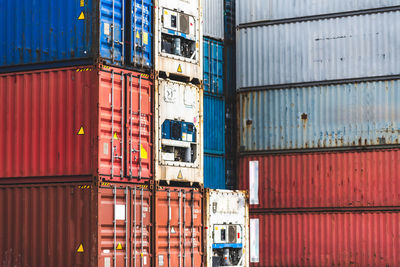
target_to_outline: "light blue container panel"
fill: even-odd
[[[224,91],[224,66],[223,62],[224,54],[223,43],[215,40],[204,37],[203,42],[204,59],[203,63],[204,73],[204,91],[213,94],[223,95]]]
[[[385,81],[367,82],[325,86],[305,87],[275,90],[244,92],[239,94],[240,116],[240,142],[241,150],[246,152],[257,151],[338,148],[348,148],[384,145],[400,145],[400,80],[389,80]]]
[[[0,0],[0,71],[13,71],[87,64],[99,62],[124,67],[147,68],[151,66],[151,45],[146,46],[145,53],[136,55],[140,64],[133,66],[127,58],[133,45],[124,37],[134,33],[122,31],[131,30],[130,21],[136,17],[136,21],[141,21],[142,11],[129,5],[130,1],[126,0],[70,0],[66,1],[52,0],[18,0],[14,1]],[[144,7],[151,11],[151,0],[144,0]],[[151,21],[151,12],[146,12],[146,18],[142,21]],[[145,24],[144,29],[151,33],[151,24]],[[152,39],[149,33],[146,40],[150,45]]]
[[[204,186],[205,188],[216,189],[226,189],[225,176],[225,158],[224,156],[216,155],[205,154],[204,159]]]
[[[218,154],[222,155],[225,151],[225,102],[223,97],[217,97],[205,94],[203,103],[204,109],[204,153]]]

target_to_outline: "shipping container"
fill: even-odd
[[[155,192],[155,203],[154,207],[155,211],[154,228],[154,248],[155,266],[163,266],[167,267],[186,266],[199,267],[203,265],[203,192],[198,189],[191,188],[169,187],[156,187]]]
[[[7,72],[31,69],[46,68],[84,64],[105,63],[120,66],[128,66],[143,69],[152,68],[152,0],[137,1],[115,0],[111,1],[101,0],[83,0],[61,1],[40,0],[36,1],[24,0],[14,1],[0,0],[0,11],[2,15],[0,21],[0,71]]]
[[[400,266],[400,260],[399,253],[400,249],[400,229],[399,225],[400,211],[384,212],[377,212],[354,212],[332,213],[302,213],[272,214],[254,214],[250,216],[250,258],[251,266],[265,267],[270,266],[391,266]]]
[[[203,89],[192,84],[162,79],[158,79],[155,83],[155,140],[155,180],[160,181],[173,182],[184,182],[195,183],[199,185],[203,185]]]
[[[223,155],[225,151],[225,102],[224,98],[206,94],[205,93],[203,97],[204,109],[204,153]]]
[[[29,183],[36,181],[49,182],[49,176],[55,182],[75,181],[78,176],[88,176],[81,179],[87,181],[96,177],[107,180],[125,182],[142,182],[152,178],[152,134],[150,129],[152,120],[152,83],[144,74],[98,65],[5,74],[0,75],[0,148],[0,183],[15,183],[25,177]]]
[[[224,39],[224,0],[203,0],[203,15],[204,33],[203,31],[204,36],[210,37],[215,39],[222,40]]]
[[[135,185],[130,185],[126,187],[118,187],[114,185],[106,185],[98,187],[91,184],[75,183],[77,184],[52,184],[40,185],[0,186],[0,213],[3,218],[0,222],[0,261],[4,267],[15,266],[99,266],[103,267],[118,266],[141,266],[148,267],[152,266],[152,193],[148,187]]]
[[[398,103],[400,99],[400,80],[387,80],[385,81],[350,83],[346,84],[292,88],[263,91],[244,92],[239,95],[240,137],[240,149],[244,152],[307,149],[350,148],[371,146],[400,145],[400,140],[398,134],[400,127],[400,107]]]
[[[194,0],[190,1],[182,0],[155,0],[155,13],[154,26],[155,30],[154,39],[155,39],[154,46],[155,70],[161,77],[166,78],[185,79],[185,81],[190,81],[196,84],[200,84],[203,78],[203,33],[202,0]]]
[[[231,42],[235,39],[236,31],[235,18],[236,14],[235,7],[235,1],[237,0],[224,0],[224,9],[225,7],[224,14],[224,26],[225,30],[224,31],[225,39],[225,43],[227,43]]]
[[[204,53],[204,61],[203,59],[204,68],[203,72],[204,76],[204,81],[203,79],[204,87],[204,91],[208,93],[213,94],[224,95],[224,49],[223,42],[211,39],[204,37],[203,41],[204,47],[203,49]]]
[[[205,231],[204,235],[205,267],[233,266],[238,267],[238,266],[249,267],[249,214],[248,197],[246,191],[212,190],[207,189],[205,192],[204,211],[205,215],[204,222]]]
[[[204,154],[204,187],[212,189],[226,189],[226,164],[225,155]]]
[[[294,18],[298,18],[346,12],[351,12],[363,10],[391,7],[400,5],[400,0],[354,0],[350,1],[346,0],[277,0],[236,0],[236,7],[238,11],[236,14],[237,25],[262,21],[281,20]]]
[[[335,152],[301,153],[272,155],[242,156],[239,161],[238,182],[239,189],[250,190],[250,202],[252,210],[261,209],[271,209],[330,208],[362,208],[393,207],[400,206],[400,149],[395,149],[385,150]]]
[[[396,34],[400,29],[400,25],[396,22],[400,20],[400,10],[395,12],[375,13],[353,16],[338,17],[329,19],[311,20],[302,22],[277,24],[241,29],[237,32],[237,88],[266,87],[276,85],[313,82],[318,83],[329,81],[380,76],[398,75],[400,71],[398,50],[400,41],[400,36]]]

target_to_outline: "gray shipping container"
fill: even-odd
[[[209,37],[220,40],[224,40],[224,0],[203,0],[203,21],[204,19],[203,35]]]
[[[236,0],[236,21],[237,25],[251,22],[269,20],[275,20],[309,16],[334,13],[344,12],[394,6],[400,4],[400,0]]]
[[[241,152],[332,148],[339,148],[384,145],[400,145],[400,80],[384,81],[358,83],[324,86],[305,87],[275,90],[244,92],[239,95],[240,119],[239,123]]]
[[[400,22],[400,11],[393,12],[378,13],[319,20],[263,26],[241,29],[237,32],[237,87],[240,88],[308,82],[313,82],[392,75],[400,74]]]

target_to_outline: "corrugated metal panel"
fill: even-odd
[[[400,248],[400,230],[399,226],[400,212],[368,212],[364,213],[302,213],[250,215],[250,244],[251,266],[353,266],[400,266],[399,252]]]
[[[204,99],[204,153],[217,154],[223,155],[225,151],[225,102],[223,98],[206,95],[202,98]]]
[[[0,126],[1,145],[0,162],[0,178],[13,177],[66,176],[88,175],[87,180],[92,175],[105,175],[101,178],[123,181],[134,181],[130,179],[120,178],[121,174],[136,179],[138,175],[138,168],[142,167],[142,177],[148,178],[152,177],[151,162],[152,138],[150,129],[152,120],[151,101],[152,83],[148,80],[142,79],[141,125],[142,131],[139,131],[138,115],[139,105],[139,79],[140,73],[125,71],[128,76],[123,76],[120,69],[108,68],[104,71],[98,66],[87,66],[75,68],[55,69],[33,72],[7,74],[0,76],[0,118],[3,123]],[[111,158],[113,146],[114,155],[123,156],[126,151],[138,150],[122,158]],[[132,111],[132,128],[128,116],[124,115]],[[132,94],[130,94],[130,75],[132,75]],[[141,148],[139,148],[139,133],[141,137]],[[138,155],[141,150],[140,155],[147,154],[146,158]],[[124,94],[128,82],[129,87]],[[131,166],[130,158],[134,159]],[[120,142],[126,138],[127,142]]]
[[[237,84],[238,88],[307,82],[369,77],[374,76],[394,75],[400,73],[398,50],[400,41],[400,36],[396,33],[400,31],[400,26],[397,22],[400,18],[400,11],[390,12],[304,22],[283,24],[242,29],[238,31],[237,40]]]
[[[400,206],[400,183],[399,179],[400,167],[400,150],[382,150],[363,152],[341,152],[271,155],[249,156],[239,158],[238,185],[240,189],[250,190],[251,204],[251,209],[318,208],[323,207],[336,208],[377,207]],[[253,162],[257,163],[255,168]]]
[[[0,187],[0,213],[3,217],[0,221],[0,261],[4,267],[19,266],[97,266],[97,244],[95,217],[97,207],[96,202],[92,197],[91,189],[82,189],[79,184],[74,185],[48,185],[38,186],[26,185],[19,187]],[[83,245],[84,253],[76,252],[81,244]]]
[[[87,60],[85,63],[97,62],[98,57],[107,63],[121,66],[125,65],[124,58],[129,53],[135,57],[135,62],[139,63],[138,67],[152,67],[151,35],[152,31],[151,26],[151,0],[143,0],[145,18],[139,29],[134,25],[124,25],[130,21],[135,22],[142,21],[142,7],[128,6],[126,0],[53,1],[44,0],[36,1],[22,0],[17,2],[0,0],[0,12],[4,14],[0,30],[0,66],[20,65],[45,63],[47,67],[55,67],[54,62],[65,66],[75,63],[61,61]],[[143,31],[148,38],[141,41],[141,38],[136,39],[136,34],[132,34],[132,42],[125,42],[125,35],[124,30],[139,31],[138,37]],[[21,69],[32,69],[39,68],[39,65],[20,66]],[[130,17],[125,16],[125,10],[131,8]],[[134,53],[139,47],[141,53]]]
[[[325,86],[323,86],[241,93],[239,97],[240,105],[240,144],[242,151],[255,151],[315,148],[330,148],[400,144],[398,133],[400,129],[400,107],[398,103],[400,96],[400,81],[396,80]]]
[[[225,28],[224,32],[225,36],[225,41],[228,42],[233,41],[235,37],[236,32],[235,19],[235,0],[224,0],[225,9],[224,12],[225,13],[224,20],[224,24]]]
[[[180,266],[187,266],[198,267],[203,266],[203,193],[197,189],[191,188],[169,187],[157,187],[155,195],[155,222],[154,220],[155,227],[154,231],[155,235],[155,248],[153,252],[155,257],[155,266],[173,267]]]
[[[400,4],[400,0],[354,0],[350,1],[346,0],[268,0],[236,0],[237,6],[237,10],[236,17],[237,25],[252,22],[264,20],[274,20],[299,17],[316,15],[334,13],[344,12],[367,9],[394,6]]]
[[[216,189],[226,189],[225,168],[225,157],[226,156],[205,154],[204,157],[204,186],[205,188]]]
[[[204,54],[204,68],[203,72],[204,78],[204,91],[209,93],[223,95],[224,91],[224,47],[222,42],[214,40],[208,38],[204,38],[204,50],[203,48]]]
[[[224,38],[224,0],[203,0],[203,9],[204,35],[213,38],[221,40],[225,39]]]

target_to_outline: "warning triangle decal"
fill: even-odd
[[[182,73],[182,69],[180,63],[177,70],[177,72]]]
[[[84,135],[85,134],[83,126],[82,125],[78,132],[78,135]]]
[[[117,140],[118,140],[118,137],[116,131],[113,136],[114,139]]]
[[[84,251],[83,244],[81,243],[78,248],[77,251],[79,253],[83,253]]]
[[[181,170],[180,170],[177,177],[179,179],[183,179],[182,173]]]
[[[177,233],[176,232],[174,228],[175,227],[171,227],[171,233],[173,234]]]
[[[82,11],[79,16],[78,19],[79,20],[84,20],[85,18],[84,12]]]
[[[136,38],[140,39],[140,35],[138,30],[136,33]]]
[[[147,159],[148,157],[147,151],[144,149],[143,145],[141,145],[140,150],[140,155],[141,159]]]
[[[123,248],[122,249],[122,244],[120,243],[119,242],[116,248],[118,250],[122,250]]]

